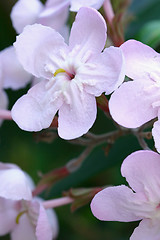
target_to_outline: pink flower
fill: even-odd
[[[82,7],[91,7],[97,9],[99,9],[102,5],[104,1],[105,0],[72,0],[68,1],[70,2],[70,11],[76,11],[74,12],[80,11],[78,10]],[[49,0],[52,1],[54,0]]]
[[[11,88],[15,90],[19,89],[20,88],[25,87],[28,82],[31,81],[31,74],[25,71],[19,62],[16,56],[15,50],[13,46],[12,46],[0,51],[0,56],[1,70],[0,80],[2,83],[2,87],[5,88]]]
[[[32,196],[30,188],[28,185],[26,178],[24,174],[16,165],[0,163],[0,182],[1,180],[0,189],[0,217],[1,221],[0,228],[0,235],[3,235],[11,231],[15,226],[15,220],[17,213],[17,211],[15,207],[15,203],[23,199],[29,201],[32,199]]]
[[[139,225],[134,231],[130,239],[133,240],[160,240],[160,230],[159,226],[160,218],[160,155],[154,152],[150,151],[138,151],[133,153],[126,158],[122,164],[121,169],[122,176],[126,178],[127,181],[132,189],[124,185],[113,187],[109,187],[96,194],[91,203],[91,209],[95,217],[101,220],[106,221],[119,221],[126,222],[142,220]]]
[[[135,128],[139,127],[145,123],[158,116],[159,118],[160,110],[159,112],[160,106],[160,54],[156,52],[150,47],[139,42],[134,40],[130,40],[121,45],[121,48],[125,57],[126,73],[127,76],[133,79],[133,81],[129,81],[122,84],[112,95],[109,104],[110,112],[114,120],[119,124],[125,127],[131,128]],[[156,122],[152,132],[154,137],[156,149],[160,152],[160,126],[159,122]]]
[[[4,89],[9,88],[16,90],[23,87],[30,81],[31,81],[31,74],[25,71],[17,59],[14,47],[13,46],[5,49],[0,52],[0,127],[3,121],[2,119],[5,119],[12,120],[10,111],[6,110],[8,106],[8,97]]]
[[[0,236],[4,235],[11,232],[11,239],[14,240],[29,240],[51,240],[56,237],[58,230],[57,219],[55,213],[51,210],[45,210],[42,204],[42,200],[36,199],[32,199],[32,195],[33,183],[29,176],[16,166],[17,165],[0,163],[0,207]]]
[[[104,92],[109,94],[117,88],[122,82],[124,78],[123,57],[120,48],[111,47],[106,49],[102,52],[106,41],[106,25],[104,20],[100,14],[95,10],[90,8],[81,8],[78,13],[75,21],[72,27],[68,46],[64,43],[64,39],[57,32],[50,28],[37,24],[25,28],[22,34],[17,38],[16,44],[14,44],[18,58],[24,69],[39,78],[42,77],[46,79],[29,90],[27,94],[21,97],[15,104],[12,109],[12,117],[19,127],[28,131],[40,131],[41,129],[49,127],[57,111],[59,110],[58,127],[59,136],[65,139],[71,139],[76,138],[86,133],[92,126],[96,118],[97,109],[95,96],[99,96]]]
[[[11,232],[11,239],[14,240],[33,240],[51,240],[56,238],[58,233],[58,225],[57,218],[55,214],[52,209],[45,210],[42,203],[43,202],[38,199],[32,199],[34,200],[28,202],[26,201],[22,201],[18,203],[17,204],[19,208],[19,213],[16,218],[17,222],[16,225]]]
[[[3,110],[6,110],[8,106],[8,98],[6,93],[5,93],[4,89],[9,88],[16,90],[23,87],[30,81],[31,81],[31,74],[25,71],[19,62],[16,56],[15,50],[13,46],[0,51],[0,110],[2,114]],[[2,122],[2,119],[0,119],[0,126]],[[3,114],[0,117],[1,118]]]
[[[17,33],[21,33],[26,25],[30,25],[36,23],[41,23],[41,24],[49,26],[61,32],[63,35],[68,35],[68,29],[66,29],[65,23],[66,23],[68,16],[69,13],[68,8],[69,4],[68,0],[48,0],[45,5],[42,4],[40,0],[32,0],[31,4],[30,1],[26,0],[18,0],[16,4],[13,7],[11,13],[11,17],[12,23],[17,32]],[[67,30],[67,34],[66,33]]]
[[[49,26],[60,32],[62,36],[66,36],[66,40],[68,35],[68,31],[65,26],[69,13],[69,7],[70,5],[70,10],[73,11],[77,12],[81,7],[92,7],[96,9],[99,9],[102,5],[104,1],[105,0],[47,0],[44,6],[40,0],[32,0],[32,4],[27,0],[18,0],[16,4],[13,7],[11,13],[11,17],[12,23],[17,32],[17,33],[21,33],[26,25],[30,25],[35,23],[39,23],[45,25],[45,26]]]

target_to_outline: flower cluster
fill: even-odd
[[[159,189],[160,181],[160,176],[159,172],[160,168],[160,154],[150,151],[138,151],[128,156],[124,161],[121,168],[121,172],[128,182],[132,189],[129,188],[123,185],[115,187],[109,187],[97,194],[92,201],[91,206],[92,212],[98,219],[108,221],[125,221],[123,222],[135,221],[143,219],[133,233],[130,239],[135,240],[145,239],[146,240],[158,240],[160,237],[159,225],[160,217],[159,207],[160,203]],[[140,42],[133,40],[129,40],[121,45],[125,61],[125,75],[133,80],[125,82],[112,94],[109,103],[110,114],[117,123],[127,128],[137,128],[157,117],[159,117],[160,95],[160,54],[156,52],[148,46]],[[155,142],[155,146],[160,153],[160,125],[159,120],[154,123],[154,126],[152,132]]]
[[[57,218],[54,212],[50,209],[46,211],[43,206],[43,200],[36,198],[32,198],[32,192],[34,185],[31,178],[18,167],[13,164],[8,164],[0,163],[0,179],[1,183],[0,188],[0,218],[4,220],[2,222],[1,220],[0,235],[3,235],[9,233],[11,234],[11,240],[24,239],[29,239],[46,240],[50,240],[56,237],[58,233],[58,225]]]

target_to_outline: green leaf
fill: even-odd
[[[131,5],[129,9],[129,16],[130,14],[133,18],[131,22],[128,26],[126,33],[126,37],[127,39],[131,38],[135,38],[136,35],[146,23],[148,23],[154,20],[160,20],[160,15],[159,11],[160,7],[160,1],[158,0],[144,0],[138,1],[140,0],[134,0]]]
[[[152,21],[145,24],[137,35],[136,38],[138,40],[152,47],[153,48],[157,48],[160,44],[160,20],[154,20],[156,21]]]

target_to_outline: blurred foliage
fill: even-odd
[[[52,169],[60,167],[65,164],[71,159],[76,157],[82,152],[83,147],[71,144],[59,138],[55,140],[50,144],[41,142],[36,143],[32,133],[21,131],[14,122],[5,121],[0,129],[0,160],[4,162],[10,162],[18,164],[24,170],[32,176],[35,182],[39,181],[38,173],[46,173]],[[120,167],[123,160],[126,156],[132,152],[141,149],[135,137],[131,135],[119,138],[111,148],[108,155],[105,153],[106,145],[98,146],[88,157],[80,169],[66,178],[56,184],[50,191],[42,195],[47,199],[61,196],[63,191],[68,190],[72,187],[90,187],[108,185],[118,185],[126,182],[120,175]],[[118,240],[126,240],[128,239],[137,223],[99,222],[92,214],[88,205],[71,214],[69,206],[66,206],[56,209],[60,225],[60,233],[58,239],[68,240],[95,240],[99,239]],[[132,20],[125,31],[126,35],[126,39],[131,38],[135,38],[154,47],[158,47],[160,40],[160,13],[159,15],[160,4],[160,0],[133,0],[129,8],[128,13]],[[1,0],[0,3],[0,51],[10,45],[15,41],[16,33],[12,27],[9,15],[11,9],[15,1]],[[115,128],[111,120],[106,118],[103,112],[99,109],[97,119],[91,131],[98,134],[111,131]],[[10,100],[10,108],[19,97],[26,92],[29,87],[28,85],[26,88],[18,91],[6,90]],[[7,236],[0,239],[9,239]],[[72,13],[72,18],[75,16]]]
[[[148,22],[145,24],[144,25],[141,29],[136,36],[136,39],[150,46],[155,49],[157,49],[160,45],[160,20],[155,20]]]
[[[160,1],[158,0],[132,0],[129,9],[129,15],[132,16],[132,20],[129,25],[126,32],[126,37],[127,39],[131,38],[135,38],[135,36],[141,29],[145,24],[153,20],[159,20],[160,18],[159,10],[160,8]]]

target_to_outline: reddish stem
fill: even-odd
[[[103,6],[105,13],[107,19],[110,24],[112,24],[113,19],[114,17],[114,13],[111,2],[109,1],[111,0],[105,0],[104,4],[103,5]]]
[[[120,27],[121,29],[120,25],[120,21],[117,21],[117,22],[116,26],[114,22],[115,18],[115,15],[110,0],[105,0],[104,4],[103,5],[104,10],[107,23],[108,23],[109,29],[108,28],[109,35],[114,45],[114,46],[118,47],[122,45],[124,42],[124,38],[122,33],[122,37],[120,33],[119,32]]]
[[[73,202],[75,200],[69,197],[61,197],[63,198],[59,198],[51,200],[50,200],[43,202],[43,205],[45,209],[58,207],[61,206],[69,204]]]
[[[59,168],[48,173],[44,175],[42,179],[34,190],[33,189],[32,195],[35,196],[41,193],[46,189],[53,185],[53,184],[59,180],[60,180],[69,175],[70,173],[66,167],[65,166],[61,168]]]
[[[8,120],[12,120],[11,111],[3,109],[0,109],[0,119]]]

